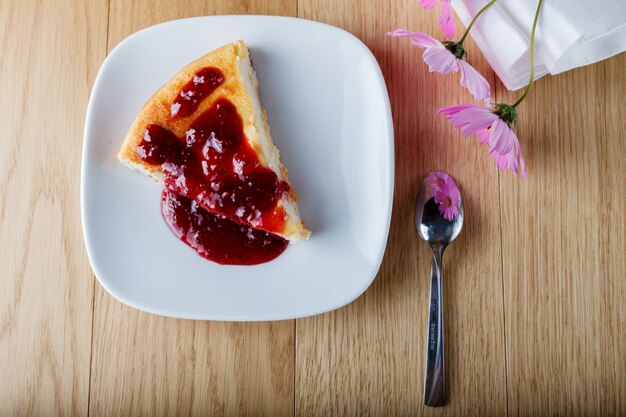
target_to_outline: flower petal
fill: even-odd
[[[494,129],[490,138],[490,153],[501,170],[510,169],[516,174],[521,170],[523,176],[527,176],[525,166],[518,139],[514,132],[507,123],[499,119],[494,125]]]
[[[485,145],[488,144],[489,140],[489,130],[487,129],[483,130],[480,130],[473,133],[480,139],[480,143],[481,145]]]
[[[426,48],[423,55],[424,62],[429,66],[429,71],[445,74],[458,71],[458,65],[457,60],[451,52],[444,48]]]
[[[439,22],[441,28],[445,35],[445,39],[450,39],[454,38],[455,34],[455,26],[452,9],[449,0],[441,0],[441,12]]]
[[[388,32],[387,35],[393,37],[407,37],[412,38],[412,43],[417,46],[423,49],[431,47],[434,48],[439,48],[446,49],[442,43],[428,35],[422,32],[416,32],[410,31],[403,29],[398,29],[391,32]]]
[[[435,7],[439,1],[440,0],[418,0],[418,3],[425,9],[427,9]]]
[[[487,144],[490,136],[490,128],[499,117],[486,107],[471,105],[457,105],[437,110],[437,114],[444,114],[449,122],[456,128],[463,128],[462,134],[467,135],[473,133],[479,138],[481,144]]]
[[[515,136],[508,124],[502,120],[498,118],[493,125],[490,137],[490,151],[501,155],[503,154],[507,154],[513,151],[514,145],[513,141]]]
[[[463,134],[466,135],[478,132],[479,130],[488,128],[498,117],[488,108],[480,106],[464,105],[466,108],[460,108],[463,106],[451,106],[454,108],[446,108],[438,110],[438,114],[445,114],[448,120],[455,128],[459,128],[471,125],[473,126],[469,129],[464,129]]]
[[[491,127],[494,122],[493,118],[485,117],[480,117],[480,116],[475,118],[471,121],[464,125],[461,131],[462,135],[466,136],[470,134],[476,134],[482,131],[486,131],[487,128]]]
[[[437,172],[433,171],[428,174],[428,179],[431,189],[431,194],[435,194],[439,191],[445,188],[447,183],[447,179],[449,178],[448,174],[438,171]]]
[[[474,108],[478,106],[467,104],[463,104],[461,105],[457,105],[441,108],[437,110],[436,114],[443,114],[448,117],[447,118],[456,114],[461,111],[470,108]]]
[[[455,183],[449,175],[446,181],[446,185],[448,192],[448,196],[450,197],[452,206],[453,205],[457,205],[459,203],[460,199],[460,192],[458,188]]]
[[[441,189],[437,191],[434,196],[434,201],[438,204],[444,203],[448,195],[447,189]]]
[[[488,100],[490,96],[490,86],[486,79],[475,69],[468,63],[464,60],[460,59],[458,62],[461,72],[461,85],[468,89],[475,99],[480,101],[483,100]]]

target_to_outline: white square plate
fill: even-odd
[[[236,321],[278,320],[314,315],[338,308],[360,296],[374,279],[382,259],[389,230],[393,191],[393,131],[388,95],[379,66],[368,48],[354,36],[336,27],[300,19],[264,16],[211,16],[172,21],[137,32],[119,44],[105,60],[96,79],[87,111],[82,164],[81,204],[84,235],[90,262],[101,285],[117,299],[135,308],[156,314],[183,318]],[[313,233],[309,240],[291,246],[276,260],[256,266],[221,266],[200,257],[171,233],[160,216],[160,187],[151,180],[121,165],[115,157],[127,130],[144,103],[183,66],[215,48],[238,39],[247,40],[259,81],[261,100],[268,114],[272,135],[300,199],[299,204],[303,220]]]

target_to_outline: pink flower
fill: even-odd
[[[452,9],[451,7],[450,0],[418,0],[418,3],[425,9],[433,8],[439,3],[441,6],[441,12],[439,22],[441,28],[445,35],[445,39],[450,39],[454,38],[455,34],[455,28]]]
[[[446,186],[446,182],[449,177],[446,173],[439,171],[433,171],[428,174],[428,178],[429,184],[431,188],[431,193],[434,195],[437,191]]]
[[[386,34],[393,37],[410,37],[414,45],[424,50],[423,55],[424,62],[428,65],[431,72],[436,72],[444,74],[461,71],[461,85],[468,89],[476,100],[488,100],[490,95],[490,86],[486,79],[468,63],[461,58],[464,53],[463,48],[459,45],[450,41],[445,45],[424,33],[418,32],[413,32],[402,29],[399,29]],[[452,51],[456,51],[456,55]]]
[[[454,182],[446,175],[447,178],[441,183],[439,188],[435,191],[434,198],[435,202],[439,205],[439,210],[446,220],[451,221],[459,214],[460,193]]]
[[[515,109],[511,106],[504,104],[496,104],[493,109],[487,107],[471,105],[458,105],[439,109],[436,113],[445,115],[446,119],[465,136],[474,133],[480,140],[480,144],[488,144],[490,149],[489,153],[495,160],[500,170],[509,169],[516,174],[521,170],[522,176],[527,176],[518,138],[510,126],[516,119]]]
[[[452,221],[459,213],[460,193],[455,183],[449,175],[443,172],[438,171],[434,171],[429,173],[427,177],[435,203],[439,204],[438,208],[441,214],[443,214],[445,219]]]

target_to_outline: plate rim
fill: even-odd
[[[100,66],[92,86],[87,106],[83,136],[81,156],[80,185],[80,202],[81,224],[86,253],[95,278],[104,289],[114,298],[120,302],[138,310],[159,316],[183,319],[210,321],[247,322],[290,320],[314,316],[336,310],[350,304],[362,295],[371,285],[380,270],[388,242],[392,215],[395,178],[395,149],[393,120],[389,96],[385,80],[378,62],[366,44],[353,34],[341,28],[321,22],[293,17],[269,15],[230,15],[199,16],[170,20],[146,27],[129,35],[117,44],[107,55]],[[96,117],[94,113],[95,91],[101,90],[102,75],[111,63],[113,57],[133,39],[155,30],[196,20],[224,19],[281,20],[321,27],[340,33],[353,41],[363,49],[374,72],[378,87],[383,94],[382,106],[385,120],[388,158],[388,193],[385,197],[387,214],[384,224],[385,237],[379,244],[377,265],[372,270],[372,276],[360,287],[351,293],[351,295],[340,302],[309,311],[287,314],[267,313],[263,315],[255,314],[253,318],[243,314],[238,316],[214,314],[205,315],[191,314],[176,314],[179,312],[169,312],[130,299],[110,286],[106,279],[101,278],[103,275],[90,242],[94,239],[87,224],[86,180],[87,170],[87,150],[93,139],[89,139],[91,127]]]

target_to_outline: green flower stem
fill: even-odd
[[[492,0],[481,9],[478,12],[474,17],[467,28],[466,29],[462,37],[458,43],[461,46],[468,35],[471,29],[479,16],[483,13],[497,1],[498,0]]]
[[[533,85],[534,79],[534,43],[536,28],[540,11],[543,1],[544,0],[539,0],[535,15],[531,33],[530,47],[529,51],[530,59],[530,81],[521,97],[511,106],[516,108],[526,97],[530,91]]]

